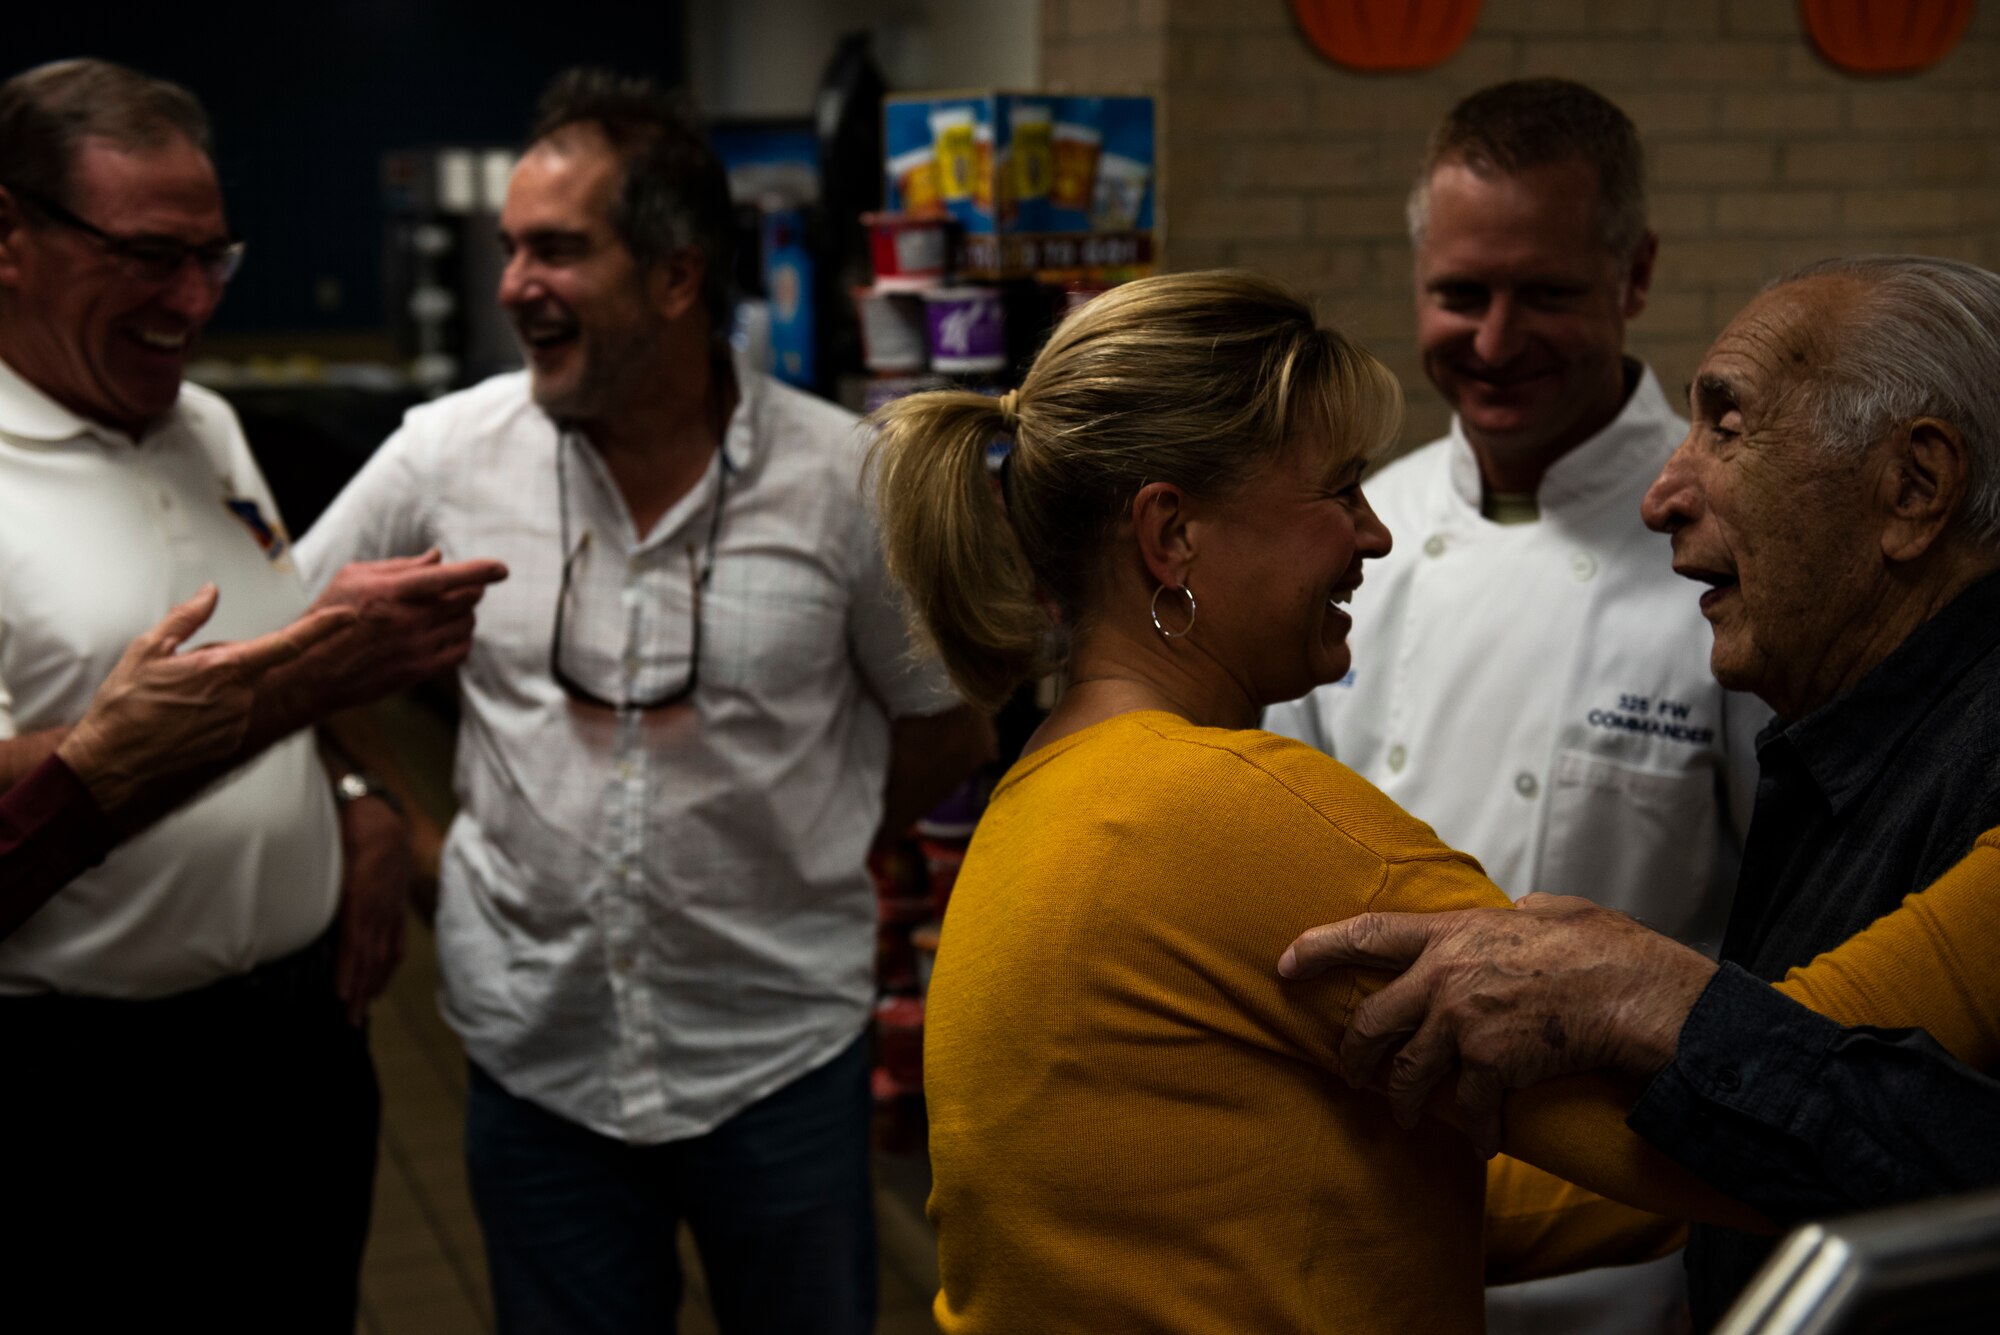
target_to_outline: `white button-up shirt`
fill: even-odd
[[[220,603],[197,640],[246,639],[296,619],[307,604],[284,530],[234,414],[219,397],[192,385],[140,441],[71,413],[0,362],[0,739],[75,723],[130,641],[206,582],[218,584]],[[189,990],[284,956],[310,943],[333,919],[341,852],[330,790],[309,730],[279,742],[110,854],[103,864],[75,879],[0,946],[0,992],[155,997]]]
[[[1267,712],[1265,727],[1324,748],[1377,785],[1451,844],[1477,857],[1495,882],[1516,897],[1532,891],[1582,895],[1633,914],[1713,954],[1719,945],[1756,781],[1753,741],[1770,711],[1752,696],[1724,691],[1708,671],[1711,631],[1699,610],[1700,587],[1672,573],[1670,540],[1643,527],[1639,500],[1686,430],[1647,370],[1616,420],[1551,466],[1539,490],[1539,521],[1506,526],[1483,518],[1480,469],[1460,426],[1364,483],[1364,492],[1395,538],[1390,556],[1370,563],[1352,609],[1353,669],[1346,679]]]
[[[446,841],[437,924],[446,1013],[476,1061],[509,1090],[608,1136],[648,1144],[697,1135],[840,1052],[868,1022],[876,908],[864,860],[880,816],[892,717],[941,711],[957,703],[939,667],[914,659],[858,479],[864,445],[849,414],[738,367],[742,396],[707,474],[642,536],[597,454],[577,437],[565,441],[530,399],[525,375],[506,375],[414,411],[300,544],[300,561],[316,586],[347,561],[443,549],[446,558],[497,557],[512,571],[480,604],[473,650],[460,675],[463,714],[455,767],[460,810]],[[692,579],[708,541],[720,467],[729,471],[711,582],[702,596],[698,683],[688,701],[654,713],[617,713],[576,703],[553,680],[549,656],[564,553],[556,469],[565,449],[569,551],[576,552],[562,663],[579,684],[607,699],[653,699],[686,680],[694,616]]]

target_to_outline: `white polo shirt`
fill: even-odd
[[[218,609],[197,640],[244,639],[295,620],[309,601],[291,562],[288,538],[233,412],[214,393],[185,385],[177,404],[139,440],[76,416],[0,362],[0,739],[74,723],[131,640],[209,580],[221,589]],[[333,919],[340,869],[338,830],[328,785],[309,731],[278,743],[121,847],[59,893],[0,946],[0,994],[66,993],[119,997],[163,997],[240,973],[308,945]]]

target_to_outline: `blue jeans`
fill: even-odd
[[[874,1216],[869,1161],[868,1046],[865,1035],[833,1060],[694,1139],[637,1146],[605,1137],[508,1093],[474,1065],[467,1109],[467,1147],[472,1195],[483,1227],[500,1335],[658,1335],[675,1330],[683,1283],[675,1245],[677,1226],[685,1219],[697,1245],[720,1330],[726,1335],[869,1335],[877,1306]]]

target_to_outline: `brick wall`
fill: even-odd
[[[1916,77],[1860,78],[1835,71],[1809,45],[1795,0],[1487,0],[1471,39],[1444,65],[1412,75],[1353,74],[1319,57],[1295,28],[1287,0],[1042,0],[1042,79],[1048,87],[1151,92],[1162,98],[1160,198],[1166,260],[1175,269],[1248,264],[1287,278],[1319,297],[1328,315],[1363,339],[1402,376],[1411,402],[1409,441],[1438,435],[1447,415],[1416,364],[1403,202],[1428,131],[1456,98],[1502,78],[1552,73],[1589,82],[1628,110],[1648,147],[1651,213],[1663,240],[1651,304],[1630,329],[1630,345],[1676,394],[1713,335],[1764,281],[1799,263],[1832,254],[1893,250],[1953,256],[2000,269],[2000,2],[1977,5],[1972,28],[1945,61]]]

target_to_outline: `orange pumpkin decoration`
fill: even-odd
[[[1801,0],[1802,16],[1814,44],[1829,62],[1848,72],[1870,74],[1913,73],[1938,62],[1956,45],[1971,20],[1974,0]]]
[[[1351,69],[1366,71],[1417,70],[1440,64],[1456,52],[1470,34],[1481,8],[1481,0],[1291,0],[1293,12],[1309,42],[1325,57]]]

